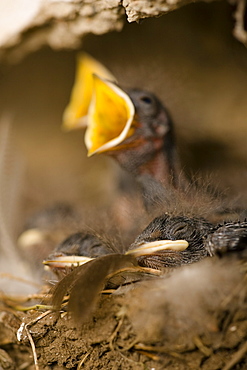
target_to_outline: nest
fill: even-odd
[[[0,361],[2,369],[146,369],[224,369],[245,369],[247,364],[247,310],[246,267],[243,261],[234,256],[207,259],[186,267],[176,269],[162,276],[145,279],[121,286],[116,289],[104,290],[99,294],[98,302],[91,316],[81,324],[75,322],[67,310],[68,295],[65,297],[60,312],[54,311],[50,305],[50,287],[44,285],[42,293],[21,298],[1,296],[0,337],[1,352]]]

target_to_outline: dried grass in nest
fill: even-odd
[[[183,369],[244,369],[247,361],[247,348],[246,344],[247,332],[247,277],[245,263],[232,256],[226,258],[205,260],[196,264],[176,270],[167,276],[142,281],[109,291],[103,291],[100,295],[97,307],[90,318],[80,328],[67,313],[67,303],[69,296],[65,297],[60,312],[55,312],[48,306],[50,299],[48,286],[40,294],[23,297],[15,297],[1,296],[1,318],[0,323],[5,340],[0,335],[0,346],[11,357],[16,369],[21,369],[21,361],[17,354],[21,352],[29,359],[26,369],[60,369],[64,368],[77,369],[105,368],[142,369],[154,367],[156,369],[170,368]],[[32,352],[33,360],[29,361]],[[36,301],[37,305],[29,305]]]

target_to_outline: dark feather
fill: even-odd
[[[216,254],[221,255],[227,252],[238,252],[246,257],[247,257],[247,221],[243,222],[229,222],[219,226],[213,233],[209,235],[205,241],[205,247],[210,255],[212,256]]]

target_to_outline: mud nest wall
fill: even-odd
[[[26,0],[19,0],[16,2],[1,5],[0,22],[2,25],[0,41],[1,51],[2,54],[11,53],[16,57],[37,49],[44,45],[48,45],[55,49],[63,49],[65,48],[76,49],[81,45],[81,41],[84,36],[90,33],[98,35],[106,33],[114,30],[119,31],[123,28],[126,18],[128,22],[140,21],[146,18],[162,16],[185,5],[196,2],[189,0],[145,0],[141,1],[137,0],[110,0],[106,1],[102,0],[98,1],[89,0],[85,1],[70,1],[38,0],[34,1]],[[245,0],[232,0],[231,4],[236,6],[236,11],[233,9],[233,15],[235,19],[234,34],[237,39],[246,44],[247,40],[247,35],[245,29],[245,9],[246,5]]]

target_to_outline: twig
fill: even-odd
[[[175,354],[175,351],[172,351],[165,347],[158,346],[146,345],[143,343],[138,343],[133,347],[138,350],[142,350],[152,352],[169,353],[174,352]],[[178,352],[177,354],[179,355]]]
[[[136,337],[130,344],[120,350],[121,349],[117,349],[121,352],[125,352],[129,350],[135,346],[135,345],[138,341],[138,340]]]
[[[35,370],[39,370],[39,367],[37,359],[37,355],[35,345],[32,337],[29,331],[28,326],[30,326],[37,322],[52,312],[53,311],[49,310],[40,315],[36,318],[32,320],[29,323],[25,324],[23,322],[17,332],[17,338],[20,342],[22,336],[23,330],[24,328],[26,332],[30,343],[33,355]]]
[[[18,341],[20,341],[22,337],[23,329],[27,327],[28,326],[30,326],[37,322],[52,312],[51,310],[48,310],[29,322],[30,323],[25,324],[23,321],[17,332],[17,337]]]
[[[9,273],[0,273],[0,278],[5,278],[18,281],[20,282],[34,286],[38,288],[40,288],[43,286],[40,284],[26,279],[16,276],[15,276]]]
[[[36,304],[37,305],[28,306],[30,307],[20,306],[13,306],[11,307],[18,311],[22,311],[23,312],[33,310],[42,310],[40,309],[45,310],[43,309],[48,310],[52,310],[53,306],[48,305]]]
[[[32,337],[27,327],[28,324],[26,324],[25,327],[26,332],[30,343],[31,345],[33,355],[35,370],[39,370],[39,366],[38,363],[36,350],[34,342]]]
[[[138,351],[139,352],[149,352],[160,353],[164,353],[180,360],[185,362],[184,356],[174,351],[169,350],[168,348],[155,346],[149,346],[142,343],[138,343],[134,345],[134,349]]]
[[[138,353],[144,355],[154,361],[160,361],[161,357],[156,354],[151,353],[143,350],[137,350]]]
[[[85,354],[87,355],[84,355],[80,362],[78,364],[77,370],[80,370],[82,366],[88,357],[91,353],[91,351],[87,353]]]
[[[0,299],[3,301],[12,302],[16,304],[17,302],[20,303],[24,303],[28,302],[32,300],[42,300],[45,298],[47,299],[51,297],[53,295],[49,293],[45,293],[31,294],[27,296],[9,296],[0,292]]]
[[[240,348],[239,350],[235,352],[230,361],[224,366],[222,370],[229,370],[233,368],[234,366],[240,362],[247,352],[247,342],[245,342]]]
[[[36,318],[32,320],[28,323],[25,325],[30,326],[41,320],[43,318],[53,312],[52,310],[49,310],[45,312],[40,315]]]
[[[196,346],[200,351],[202,353],[206,356],[208,357],[212,355],[212,350],[204,345],[201,340],[199,336],[195,336],[193,339],[193,341]]]
[[[122,325],[124,318],[124,316],[122,316],[119,321],[114,331],[111,335],[109,341],[109,345],[111,350],[114,351],[115,349],[113,345],[113,342],[115,338],[116,337],[119,330]]]
[[[102,291],[101,290],[101,294],[112,294],[117,290],[115,289],[106,289]]]

